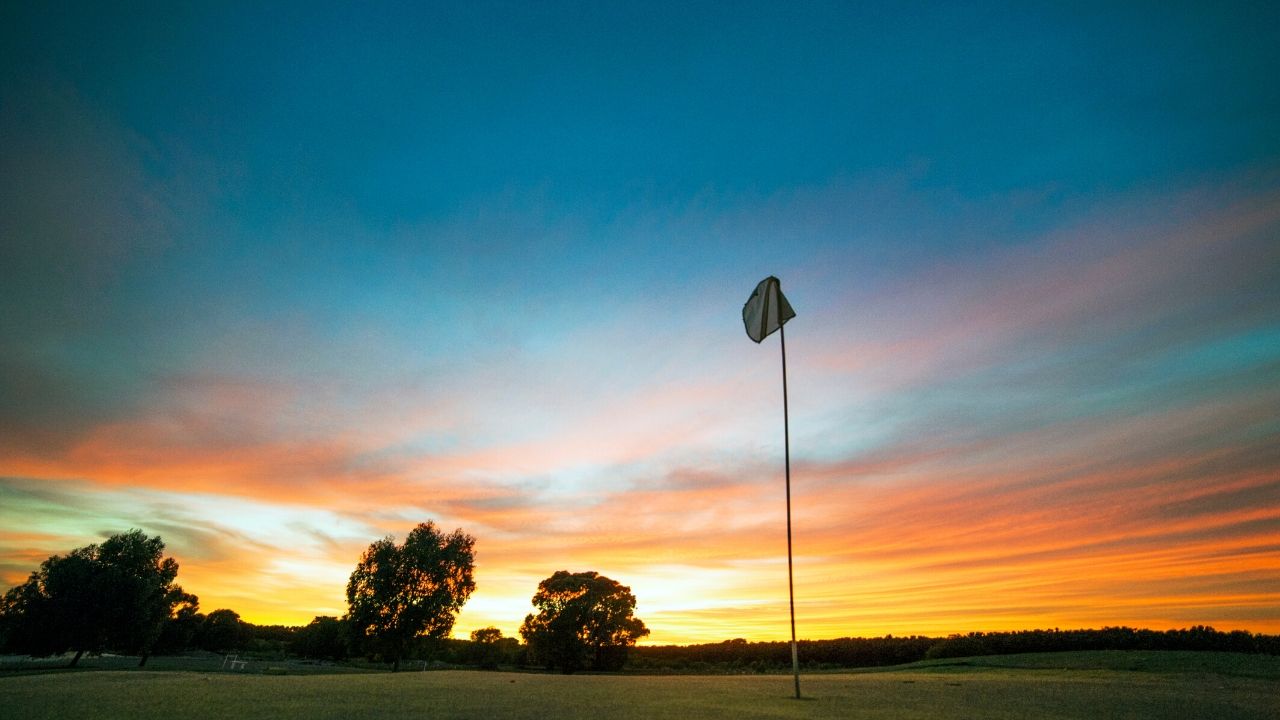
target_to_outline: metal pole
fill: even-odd
[[[786,488],[787,529],[788,575],[791,636],[791,652],[796,700],[801,698],[800,690],[798,660],[795,625],[794,594],[793,577],[790,483],[789,450],[789,428],[786,375],[785,332],[784,325],[780,323],[779,328],[782,362],[784,410],[784,437]]]

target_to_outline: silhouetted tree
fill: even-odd
[[[250,638],[250,629],[241,619],[237,612],[225,608],[212,611],[206,616],[199,634],[199,647],[212,652],[220,653],[247,648]]]
[[[206,616],[199,612],[199,601],[196,596],[188,594],[175,608],[171,619],[165,624],[154,649],[155,654],[177,653],[196,646],[205,620]]]
[[[44,657],[64,653],[82,637],[89,634],[92,624],[88,616],[76,611],[82,607],[89,607],[91,573],[88,558],[81,548],[64,556],[53,556],[44,561],[25,583],[11,588],[0,602],[0,650],[7,653]],[[74,667],[84,649],[93,649],[90,640],[71,662]],[[73,581],[82,579],[82,584]]]
[[[503,655],[502,641],[504,640],[501,630],[495,627],[486,627],[474,631],[469,635],[472,643],[472,660],[481,667],[487,669],[496,669]]]
[[[345,659],[348,652],[348,630],[345,622],[335,617],[327,616],[317,616],[308,625],[298,629],[294,635],[291,647],[293,653],[306,657],[335,660]]]
[[[141,655],[144,665],[176,608],[196,601],[173,583],[178,571],[177,561],[163,556],[164,544],[160,537],[148,538],[140,529],[112,536],[100,544],[78,548],[63,556],[51,556],[24,584],[11,589],[0,603],[0,633],[7,650],[41,657],[75,650],[70,666],[75,666],[84,652],[100,652],[108,648]]]
[[[441,641],[451,632],[456,615],[474,590],[474,538],[458,529],[446,536],[431,522],[419,524],[410,532],[403,545],[396,545],[391,536],[374,542],[366,550],[349,580],[347,591],[349,610],[345,620],[349,623],[354,637],[361,639],[397,669],[417,638]]]
[[[532,660],[550,668],[559,667],[565,674],[586,667],[598,670],[617,670],[625,664],[628,648],[650,633],[643,622],[633,615],[636,599],[629,588],[593,571],[578,573],[559,571],[540,583],[532,601],[539,613],[527,615],[519,632],[528,645]]]
[[[156,616],[161,618],[158,622],[142,622],[143,632],[137,636],[133,642],[118,644],[117,647],[127,653],[136,652],[140,657],[139,667],[145,666],[151,654],[181,649],[184,645],[173,647],[166,644],[173,641],[175,631],[190,632],[186,637],[188,641],[194,636],[195,628],[192,622],[198,614],[199,601],[197,596],[184,591],[175,585],[164,601],[169,606],[162,616],[159,610]]]

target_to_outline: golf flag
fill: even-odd
[[[797,315],[781,292],[779,279],[771,275],[759,283],[743,307],[743,319],[746,332],[753,341],[758,343],[775,331],[781,330],[784,323]],[[785,331],[781,331],[779,344],[781,356],[785,463],[787,536],[788,586],[791,634],[791,650],[795,695],[797,699],[801,697],[795,623],[790,477],[789,426],[787,402]]]
[[[747,335],[755,342],[759,343],[770,334],[779,329],[783,323],[793,318],[796,314],[780,290],[780,281],[775,276],[769,276],[759,283],[743,307],[743,319]]]

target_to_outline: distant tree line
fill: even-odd
[[[1024,653],[1096,650],[1171,650],[1214,651],[1280,655],[1280,636],[1256,634],[1245,631],[1221,632],[1205,625],[1184,629],[1157,631],[1119,627],[1079,630],[1038,630],[1003,632],[978,632],[935,638],[923,636],[808,640],[798,641],[798,652],[802,665],[809,669],[889,666],[931,659]],[[709,672],[772,672],[791,668],[789,642],[749,642],[743,638],[716,643],[681,646],[640,646],[633,649],[628,667],[644,671]]]
[[[1280,655],[1280,636],[1256,634],[1240,630],[1225,632],[1201,625],[1189,628],[1159,631],[1118,627],[1105,627],[1099,630],[1038,630],[992,633],[978,632],[951,636],[937,642],[927,653],[928,659],[961,657],[977,655],[999,655],[1020,653],[1101,650],[1159,650],[1214,651]]]
[[[74,667],[83,655],[108,652],[138,656],[141,666],[154,654],[246,652],[261,659],[296,657],[319,662],[376,662],[398,669],[404,660],[418,660],[442,666],[508,667],[608,671],[627,667],[642,672],[773,672],[790,668],[790,644],[737,639],[702,645],[636,647],[635,642],[650,632],[634,614],[636,599],[628,587],[597,573],[558,571],[540,583],[531,601],[537,611],[525,617],[518,640],[492,627],[475,630],[467,640],[450,638],[456,615],[473,591],[474,539],[460,530],[445,534],[429,522],[417,525],[400,545],[389,537],[373,542],[361,557],[347,584],[348,613],[342,617],[320,616],[301,627],[249,624],[230,608],[201,613],[198,598],[175,584],[179,564],[164,556],[162,539],[134,530],[44,561],[27,581],[8,590],[0,600],[0,653],[45,657],[70,653]],[[888,666],[929,659],[1036,652],[1095,650],[1199,650],[1280,655],[1280,637],[1199,626],[1162,632],[1110,626],[1099,630],[1038,630],[965,634],[939,638],[917,636],[799,641],[801,663],[808,669]]]
[[[769,672],[791,668],[790,642],[752,642],[739,638],[716,643],[689,645],[644,646],[635,648],[629,666],[641,670],[666,670],[684,672]],[[882,638],[846,638],[814,641],[802,640],[798,642],[798,654],[805,667],[865,667],[902,664],[923,659],[927,650],[938,640],[926,637],[888,637]]]

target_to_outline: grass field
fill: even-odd
[[[200,718],[526,718],[973,718],[1276,718],[1280,712],[1280,658],[1212,653],[1061,653],[952,660],[870,672],[820,674],[803,677],[804,701],[792,700],[790,676],[571,676],[468,671],[293,676],[165,671],[105,671],[37,674],[13,673],[0,677],[0,707],[5,718],[153,718],[193,720]]]

